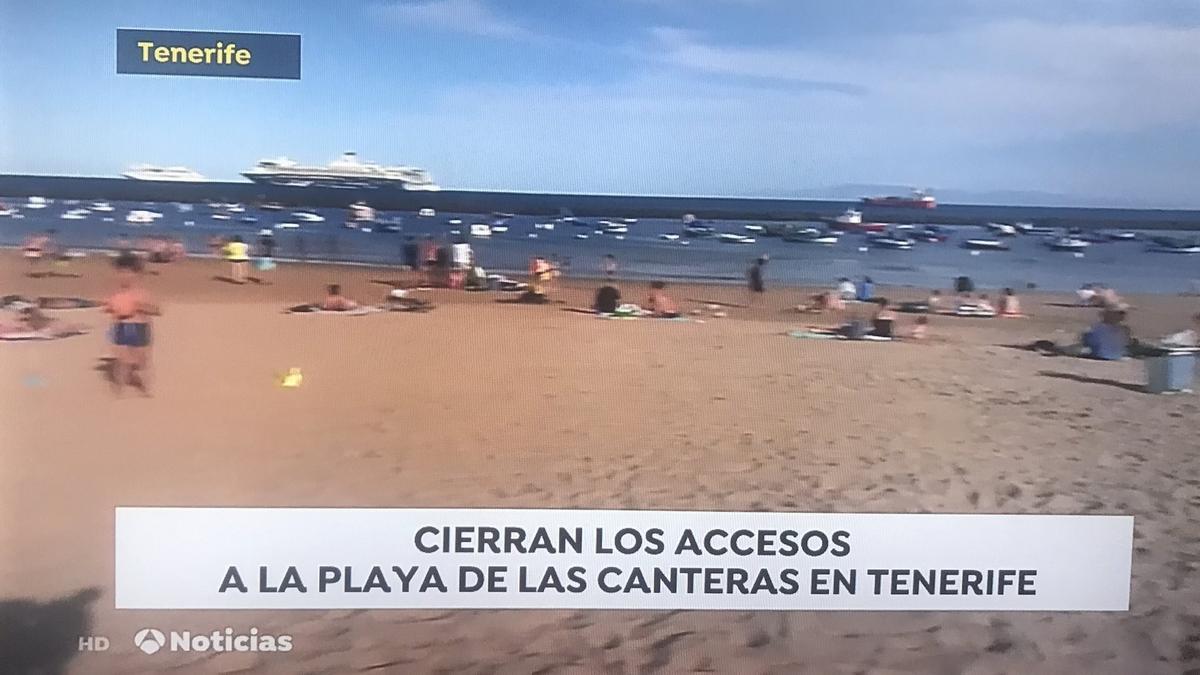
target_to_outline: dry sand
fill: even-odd
[[[318,299],[325,283],[339,280],[359,300],[380,299],[397,271],[346,267],[285,265],[269,275],[270,285],[233,286],[212,279],[226,270],[217,261],[189,261],[145,279],[167,312],[155,322],[154,397],[115,399],[95,365],[106,352],[104,315],[95,309],[55,313],[93,326],[92,334],[52,342],[0,343],[0,402],[5,429],[0,464],[0,602],[24,598],[46,603],[88,587],[100,588],[91,633],[111,637],[112,650],[74,659],[72,673],[141,673],[177,666],[177,673],[534,672],[941,673],[1200,673],[1200,447],[1196,395],[1156,396],[1141,393],[1142,364],[1045,357],[1002,346],[1079,332],[1095,312],[1046,304],[1070,299],[1050,295],[1025,297],[1031,320],[934,319],[935,344],[867,344],[790,339],[783,332],[814,321],[787,310],[805,295],[795,288],[771,291],[756,308],[727,308],[728,316],[699,323],[602,321],[562,309],[589,303],[594,283],[562,283],[563,305],[533,306],[498,304],[499,294],[428,291],[435,312],[347,317],[281,315],[284,305]],[[267,612],[117,612],[112,609],[114,505],[450,506],[989,513],[1133,514],[1136,518],[1131,609],[1128,613],[908,613],[487,611]],[[144,625],[208,631],[228,625],[295,634],[296,650],[288,656],[140,654],[129,638]],[[114,283],[105,261],[93,258],[74,265],[81,278],[28,279],[15,252],[0,253],[0,294],[104,296]],[[1177,327],[1200,308],[1196,298],[1136,297],[1133,326],[1146,337]],[[713,301],[743,303],[741,287],[676,286],[672,290],[687,310]],[[274,379],[291,366],[303,368],[304,387],[282,390]],[[644,286],[621,284],[628,298],[644,298]],[[44,605],[21,615],[53,617],[53,605]]]

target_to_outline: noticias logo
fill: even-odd
[[[170,631],[169,636],[154,628],[144,628],[136,633],[133,640],[136,647],[147,654],[154,654],[165,648],[172,652],[286,652],[292,649],[292,635],[282,635],[260,634],[258,628],[251,628],[248,633],[235,633],[233,628],[228,627],[209,633],[193,633],[189,631]]]

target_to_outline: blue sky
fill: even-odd
[[[788,196],[848,183],[911,185],[962,191],[1046,191],[1115,204],[1200,205],[1200,39],[1200,3],[1102,0],[925,0],[804,2],[800,0],[436,0],[209,2],[0,0],[0,172],[113,174],[139,162],[187,165],[215,178],[231,179],[260,158],[283,155],[321,164],[352,148],[369,160],[423,166],[445,187],[584,192]],[[117,26],[302,33],[304,78],[298,82],[115,75],[114,35]]]

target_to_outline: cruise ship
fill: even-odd
[[[147,181],[192,182],[203,182],[208,180],[205,176],[191,169],[181,166],[164,167],[144,164],[131,167],[122,174],[125,178]]]
[[[242,173],[244,177],[256,183],[293,187],[375,188],[393,186],[416,191],[435,191],[440,189],[424,169],[405,166],[388,166],[360,161],[355,152],[346,152],[338,159],[325,166],[306,166],[286,158],[260,160],[255,167]]]

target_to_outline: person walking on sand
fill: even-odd
[[[104,307],[106,312],[112,316],[111,340],[114,346],[115,360],[112,371],[112,381],[115,393],[120,394],[125,385],[136,387],[144,396],[149,396],[146,372],[149,364],[151,338],[150,327],[150,317],[160,315],[162,311],[152,300],[148,292],[137,283],[142,266],[141,260],[131,253],[122,253],[114,260],[119,286],[118,290],[106,300]]]
[[[749,296],[749,305],[753,305],[757,304],[757,299],[765,293],[764,268],[768,260],[767,256],[763,255],[756,259],[756,260],[747,271],[747,280]]]
[[[609,253],[604,256],[603,265],[605,276],[610,279],[615,276],[617,269],[617,259],[613,254]]]
[[[234,236],[225,246],[225,255],[231,266],[231,279],[234,283],[241,284],[246,283],[248,276],[248,267],[250,259],[249,246],[242,240],[241,236]]]
[[[28,236],[23,244],[23,257],[29,262],[29,271],[26,275],[31,277],[38,276],[38,269],[43,259],[50,254],[52,247],[50,232],[48,230],[47,233]]]

